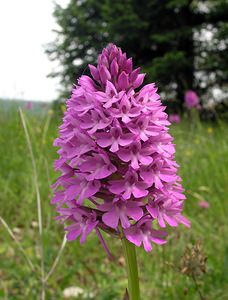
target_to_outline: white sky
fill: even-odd
[[[44,45],[53,40],[55,36],[51,29],[56,27],[54,19],[52,15],[54,5],[52,0],[0,0],[0,98],[20,99],[31,100],[53,100],[57,96],[58,80],[45,77],[54,69],[54,63],[49,61],[47,56],[44,52]],[[57,0],[56,2],[64,6],[70,1],[68,0]]]

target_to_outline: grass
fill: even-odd
[[[143,300],[157,299],[168,300],[195,300],[199,299],[193,280],[180,272],[180,262],[187,245],[194,244],[199,240],[207,257],[207,272],[200,277],[197,283],[206,300],[216,299],[223,300],[228,300],[228,242],[226,238],[228,234],[228,140],[227,136],[228,124],[223,123],[213,124],[184,120],[181,124],[172,126],[171,131],[174,136],[177,147],[177,161],[181,166],[180,170],[187,197],[185,213],[192,222],[192,227],[189,231],[183,227],[170,231],[169,242],[163,246],[155,246],[152,252],[148,254],[137,248],[142,295]],[[36,166],[37,180],[34,176],[34,171],[23,125],[18,111],[12,109],[1,113],[0,124],[0,215],[12,231],[13,239],[6,227],[0,224],[0,299],[11,300],[42,299],[41,275],[45,277],[49,273],[58,254],[63,240],[64,234],[63,228],[54,221],[55,211],[49,204],[51,197],[50,184],[54,182],[56,176],[51,165],[56,157],[56,149],[51,146],[57,134],[59,119],[50,113],[39,115],[24,111],[25,120],[30,138]],[[116,259],[112,262],[108,260],[94,233],[83,246],[76,242],[67,243],[55,271],[51,273],[44,286],[46,293],[46,299],[64,299],[63,292],[66,287],[76,286],[82,288],[87,292],[75,299],[122,300],[127,283],[122,251],[120,241],[105,237]],[[44,274],[41,273],[41,260],[39,224],[37,214],[37,187],[40,194],[42,213],[42,234]],[[199,207],[198,202],[203,200],[209,201],[210,208],[204,209]],[[19,245],[23,247],[24,254],[20,250],[15,240],[19,241]],[[28,259],[33,263],[34,271],[28,263]]]

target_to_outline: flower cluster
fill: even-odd
[[[33,103],[30,101],[26,103],[25,108],[28,110],[32,110],[33,108]]]
[[[169,117],[169,121],[172,123],[178,123],[176,124],[180,123],[181,119],[179,114],[170,114]]]
[[[99,57],[97,66],[89,66],[92,77],[83,75],[78,81],[72,92],[71,98],[67,102],[67,109],[64,114],[63,123],[59,129],[59,136],[53,144],[61,148],[58,150],[59,158],[55,163],[55,168],[63,173],[53,186],[55,195],[51,202],[55,205],[61,221],[70,223],[66,228],[68,240],[73,240],[80,236],[80,241],[84,242],[87,236],[93,229],[104,230],[117,235],[122,234],[131,242],[138,246],[143,245],[146,251],[150,251],[152,247],[151,243],[164,244],[166,233],[156,227],[177,226],[180,222],[189,227],[189,222],[181,214],[185,197],[183,191],[177,171],[178,167],[174,159],[174,146],[167,127],[169,123],[154,82],[139,89],[143,82],[145,74],[140,74],[140,68],[133,69],[132,58],[127,59],[126,54],[114,45],[110,44],[104,49]]]
[[[200,107],[199,102],[199,98],[195,91],[191,90],[187,90],[189,91],[186,91],[184,101],[185,99],[185,104],[188,109],[196,108],[199,109]]]

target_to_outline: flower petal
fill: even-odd
[[[116,210],[115,207],[113,208],[109,211],[103,214],[102,219],[104,223],[108,226],[110,226],[112,228],[116,229],[118,226],[119,218],[119,214]]]

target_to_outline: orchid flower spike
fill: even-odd
[[[140,73],[140,68],[133,69],[132,59],[126,57],[122,50],[113,44],[109,44],[99,56],[97,66],[89,65],[91,76],[82,75],[73,89],[71,97],[67,102],[67,108],[64,114],[63,122],[59,128],[59,137],[55,140],[54,145],[59,147],[59,158],[55,163],[55,169],[62,173],[53,186],[54,194],[52,202],[56,207],[58,215],[57,219],[66,224],[67,240],[73,240],[79,237],[82,244],[92,231],[99,232],[103,230],[112,234],[123,236],[138,247],[142,245],[146,251],[151,251],[154,244],[164,244],[166,235],[165,229],[167,226],[176,227],[181,223],[188,227],[190,223],[182,214],[185,197],[180,183],[181,179],[177,174],[178,166],[174,158],[175,149],[172,138],[168,132],[169,120],[154,83],[142,86],[146,74]]]

